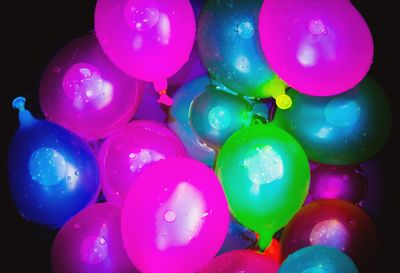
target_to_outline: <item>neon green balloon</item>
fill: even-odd
[[[262,250],[268,247],[275,232],[285,226],[303,204],[309,189],[310,171],[307,157],[299,143],[287,132],[271,124],[265,125],[254,125],[239,130],[228,139],[222,147],[216,163],[216,172],[223,186],[231,212],[238,221],[245,226],[259,233],[259,245]]]

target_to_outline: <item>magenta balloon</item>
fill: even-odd
[[[169,158],[148,166],[135,181],[130,190],[123,207],[122,216],[122,234],[125,248],[131,260],[141,272],[152,273],[192,273],[196,272],[206,265],[217,253],[222,245],[228,231],[229,213],[226,199],[220,183],[212,170],[202,163],[188,158]]]
[[[107,200],[113,202],[120,204],[124,201],[127,194],[131,186],[142,171],[151,163],[171,157],[185,156],[186,152],[185,147],[177,136],[167,127],[155,121],[143,121],[134,121],[119,130],[106,139],[101,148],[98,157],[100,171],[103,189],[102,190]]]
[[[194,43],[195,33],[195,19],[192,7],[188,0],[175,0],[171,1],[159,0],[98,0],[95,12],[95,30],[104,51],[117,66],[127,73],[136,78],[155,83],[156,91],[161,91],[167,89],[167,79],[177,72],[189,58]]]
[[[317,96],[327,96],[339,94],[352,88],[365,77],[372,63],[373,57],[373,40],[368,26],[360,14],[349,0],[265,0],[260,13],[259,26],[261,41],[266,58],[274,71],[290,86],[302,93]]]
[[[121,211],[120,207],[110,203],[102,203],[93,205],[83,210],[68,221],[60,230],[57,235],[53,244],[51,257],[53,273],[135,273],[139,273],[130,261],[123,248],[121,233],[120,229]]]
[[[202,269],[199,273],[232,273],[236,272],[255,273],[274,273],[278,272],[279,267],[279,263],[277,262],[269,256],[264,255],[251,250],[236,250],[229,252],[225,253],[213,259],[206,267]]]
[[[128,122],[134,114],[139,104],[143,91],[143,83],[132,78],[122,72],[105,56],[94,35],[88,35],[81,38],[73,40],[58,53],[48,65],[42,77],[39,94],[41,107],[47,119],[56,123],[76,133],[87,140],[96,140],[107,136],[111,131]]]

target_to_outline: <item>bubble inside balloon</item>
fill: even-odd
[[[297,1],[287,0],[269,0],[264,2],[260,12],[259,27],[261,42],[265,56],[273,71],[290,86],[305,94],[316,96],[330,96],[342,93],[352,88],[365,77],[372,63],[373,57],[373,39],[367,24],[351,2],[347,0],[328,1],[310,0]]]
[[[121,207],[107,202],[90,206],[76,215],[65,224],[57,234],[53,244],[51,257],[52,265],[52,269],[54,273],[74,272],[75,273],[89,273],[93,272],[102,273],[139,273],[130,261],[124,250],[122,240],[120,228],[121,214]]]
[[[131,188],[125,202],[122,213],[122,232],[124,245],[129,257],[139,270],[143,272],[170,272],[183,273],[196,272],[206,265],[219,250],[227,234],[229,216],[227,203],[221,186],[212,169],[201,163],[192,159],[175,157],[156,162],[148,166],[137,179]]]
[[[75,134],[51,122],[35,119],[25,107],[25,98],[19,97],[13,101],[13,107],[19,110],[20,127],[16,133],[9,148],[8,169],[11,194],[19,211],[27,220],[53,228],[60,227],[69,219],[89,204],[95,201],[99,192],[100,186],[98,171],[95,157],[89,146]]]
[[[235,133],[225,142],[217,159],[216,172],[223,186],[232,215],[242,224],[260,234],[259,246],[264,250],[270,244],[273,234],[285,225],[290,219],[301,207],[306,197],[309,187],[310,171],[307,158],[301,146],[290,134],[268,123],[267,125],[254,125],[243,128]],[[281,202],[281,198],[285,198],[286,202]]]
[[[368,77],[350,91],[336,96],[324,97],[317,97],[304,95],[292,89],[288,91],[294,102],[290,109],[283,111],[278,109],[274,118],[276,125],[291,133],[302,145],[310,160],[320,163],[335,165],[352,165],[368,160],[377,154],[384,146],[390,134],[392,119],[389,103],[381,87],[372,79]]]
[[[141,100],[144,84],[120,71],[108,58],[103,52],[94,34],[90,34],[78,39],[73,40],[60,50],[47,67],[42,76],[39,93],[41,107],[47,119],[52,121],[76,133],[82,137],[91,141],[106,137],[113,130],[126,124],[133,116]]]
[[[294,253],[287,258],[283,263],[279,269],[278,273],[290,273],[299,272],[306,273],[310,272],[315,273],[357,273],[359,272],[357,268],[351,259],[345,254],[336,249],[324,246],[316,245],[314,246],[306,247],[299,250]]]
[[[120,129],[105,140],[101,147],[98,157],[99,166],[102,180],[102,190],[107,200],[119,204],[123,203],[130,188],[140,173],[150,164],[170,157],[185,156],[186,152],[185,148],[180,140],[172,131],[162,124],[154,121],[144,120],[138,120],[130,123]]]

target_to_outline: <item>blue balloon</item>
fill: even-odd
[[[229,225],[229,229],[224,242],[222,246],[217,255],[220,255],[227,252],[235,250],[246,249],[254,247],[257,242],[256,234],[251,231],[237,222],[232,216]]]
[[[278,273],[358,273],[359,271],[351,259],[344,253],[334,248],[317,245],[303,248],[288,256],[279,269]]]
[[[241,1],[237,0],[223,1],[210,0],[206,1],[198,22],[197,35],[197,43],[201,59],[208,71],[211,77],[233,91],[247,97],[254,98],[266,98],[271,97],[271,89],[278,78],[267,63],[262,50],[258,30],[258,16],[263,0],[253,0]],[[284,92],[283,88],[280,92]]]
[[[30,221],[53,228],[59,227],[81,210],[96,200],[100,190],[100,186],[98,170],[96,159],[88,144],[71,132],[51,122],[35,119],[25,107],[25,98],[19,97],[13,101],[13,107],[19,110],[20,126],[13,139],[9,150],[8,163],[9,180],[11,193],[15,203],[23,217]]]

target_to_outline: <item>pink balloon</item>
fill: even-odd
[[[373,42],[371,33],[365,21],[349,0],[265,0],[260,13],[259,28],[262,46],[267,60],[275,72],[290,86],[302,93],[315,96],[331,96],[347,91],[360,82],[366,75],[372,63],[373,57]]]
[[[130,261],[123,248],[120,228],[121,212],[120,207],[110,203],[102,203],[93,205],[83,210],[68,221],[58,232],[53,245],[51,258],[53,273],[133,273],[138,272]]]
[[[164,92],[167,88],[167,79],[177,72],[189,58],[194,43],[195,33],[195,19],[192,7],[188,0],[175,0],[171,1],[159,0],[98,0],[95,12],[95,30],[104,51],[117,66],[127,73],[136,78],[154,83],[156,91],[160,92],[162,103],[168,104],[172,103]]]
[[[124,245],[131,260],[141,272],[152,273],[195,273],[209,262],[218,251],[222,245],[228,231],[229,213],[226,199],[220,183],[212,170],[202,163],[188,158],[169,158],[148,166],[136,180],[130,190],[125,202],[122,213],[122,233]]]
[[[122,204],[131,186],[135,181],[139,174],[151,163],[171,157],[186,156],[186,151],[184,146],[178,137],[167,127],[155,121],[143,121],[134,121],[119,130],[106,139],[101,148],[98,157],[100,171],[104,195],[107,200],[115,203]]]
[[[128,122],[134,114],[139,104],[143,91],[143,83],[132,78],[122,72],[105,56],[94,35],[88,35],[72,41],[59,52],[48,65],[42,77],[39,94],[41,107],[47,119],[56,123],[76,133],[87,140],[96,140],[107,136],[111,131]]]
[[[272,258],[268,256],[261,254],[251,250],[236,250],[229,252],[225,253],[213,259],[206,267],[202,269],[199,273],[232,273],[236,272],[255,273],[274,273],[278,272],[279,267],[279,263]]]

